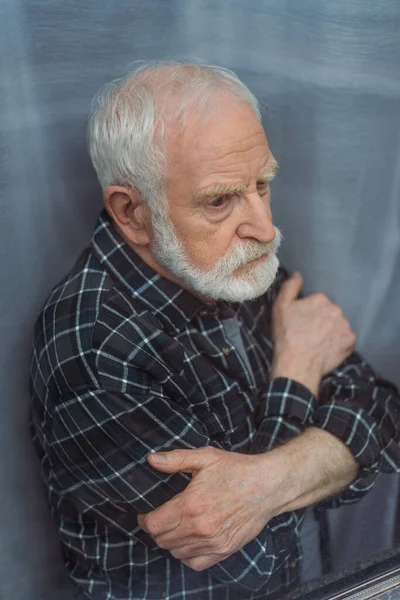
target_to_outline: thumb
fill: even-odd
[[[303,284],[303,277],[299,272],[295,272],[282,285],[279,293],[276,302],[282,305],[288,305],[292,303],[298,296],[300,292],[301,288]]]
[[[175,450],[164,452],[151,453],[147,455],[147,459],[150,465],[158,470],[170,473],[181,472],[192,473],[206,467],[212,462],[210,454],[207,452],[207,448],[199,448],[201,449],[187,450]]]

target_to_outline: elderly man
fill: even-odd
[[[299,534],[305,507],[328,498],[330,506],[359,499],[372,485],[376,472],[398,470],[400,463],[398,418],[400,407],[398,390],[380,379],[354,350],[355,337],[339,308],[321,294],[298,299],[302,283],[299,273],[287,278],[276,257],[281,235],[272,223],[269,186],[277,167],[262,128],[257,100],[233,73],[220,68],[179,63],[163,63],[144,67],[100,94],[89,124],[89,150],[104,193],[105,209],[98,220],[91,243],[63,281],[54,289],[36,324],[31,380],[33,400],[32,427],[48,490],[49,502],[61,536],[66,565],[83,598],[125,600],[203,598],[214,600],[281,596],[284,589],[297,581],[300,561]]]

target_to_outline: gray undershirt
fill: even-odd
[[[243,343],[242,335],[240,330],[240,326],[237,315],[221,321],[227,338],[240,355],[246,366],[250,378],[253,379],[253,375],[249,360]]]

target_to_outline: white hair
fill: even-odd
[[[229,92],[249,105],[261,122],[261,115],[257,99],[232,71],[218,66],[196,64],[174,61],[160,61],[143,65],[122,79],[112,82],[104,87],[94,99],[88,127],[88,140],[89,152],[103,190],[112,184],[136,188],[153,213],[165,212],[165,171],[166,159],[164,119],[169,98],[174,98],[172,117],[173,122],[184,123],[189,112],[195,108],[198,114],[210,103],[213,94],[218,91]],[[171,105],[167,117],[171,119]]]

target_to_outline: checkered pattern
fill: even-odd
[[[376,472],[399,470],[400,456],[398,445],[400,404],[397,389],[380,380],[361,358],[354,354],[323,382],[319,404],[307,388],[284,377],[271,382],[267,377],[273,354],[270,329],[271,307],[285,274],[282,269],[273,288],[262,298],[249,304],[207,306],[176,285],[155,273],[125,244],[104,212],[98,222],[89,248],[85,250],[67,277],[54,289],[37,322],[31,373],[32,409],[32,431],[48,489],[48,499],[61,536],[66,564],[83,598],[98,600],[191,599],[223,600],[273,597],[298,580],[298,537],[303,511],[288,513],[273,519],[255,539],[228,559],[204,571],[195,572],[158,547],[137,525],[137,514],[149,512],[183,490],[190,480],[186,474],[163,474],[147,466],[146,456],[151,450],[189,449],[209,445],[245,453],[262,453],[296,435],[311,424],[333,433],[346,443],[360,464],[360,479],[330,504],[357,500],[372,486]],[[252,372],[226,337],[222,320],[237,313]]]

